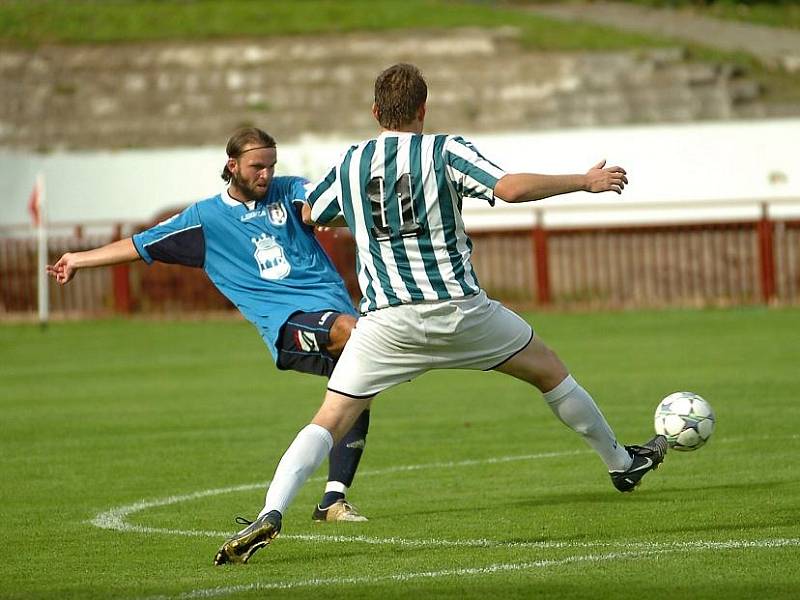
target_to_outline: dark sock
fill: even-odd
[[[282,520],[282,515],[279,511],[275,510],[271,510],[273,511],[268,512],[266,516],[270,518],[274,523],[280,524]]]
[[[351,429],[338,444],[334,446],[329,455],[329,472],[328,481],[342,482],[348,489],[352,484],[357,469],[364,450],[369,427],[370,411],[365,409],[358,418]],[[327,492],[319,505],[323,508],[346,496],[340,492]]]
[[[319,504],[320,508],[324,509],[329,507],[336,502],[345,498],[345,494],[340,492],[325,492]]]

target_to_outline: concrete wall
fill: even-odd
[[[418,33],[400,32],[195,43],[166,43],[0,50],[0,148],[44,151],[178,147],[223,144],[233,127],[252,123],[270,131],[282,142],[294,141],[305,134],[365,137],[374,129],[369,111],[375,74],[401,59],[421,66],[430,84],[429,129],[462,132],[532,131],[545,129],[759,117],[780,113],[800,115],[800,107],[773,106],[763,100],[759,87],[727,65],[686,64],[679,49],[632,52],[551,53],[526,52],[519,44],[514,29],[488,30],[465,29]]]

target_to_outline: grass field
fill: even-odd
[[[662,46],[670,44],[666,40],[588,24],[569,24],[506,7],[499,8],[486,4],[462,0],[346,0],[304,0],[300,3],[257,0],[238,0],[232,3],[213,0],[118,0],[112,2],[98,0],[1,0],[0,5],[0,44],[31,46],[52,43],[118,43],[163,40],[189,40],[253,37],[263,39],[272,36],[327,34],[356,31],[376,32],[400,29],[445,29],[455,27],[491,27],[514,26],[520,29],[522,41],[530,47],[544,50],[611,49]]]
[[[282,537],[242,567],[213,567],[210,561],[226,535],[236,529],[234,515],[253,516],[261,506],[264,485],[281,453],[321,400],[324,379],[276,371],[252,327],[237,321],[195,322],[114,321],[54,324],[46,332],[27,325],[0,325],[0,407],[2,459],[0,598],[410,598],[796,598],[800,587],[800,473],[798,466],[800,407],[800,309],[528,315],[601,405],[623,442],[638,443],[652,436],[652,412],[661,396],[681,388],[703,393],[715,406],[719,425],[709,445],[694,453],[674,454],[630,496],[614,491],[599,459],[553,417],[539,396],[525,385],[496,374],[439,372],[385,393],[375,403],[367,452],[350,498],[372,519],[364,524],[319,525],[309,518],[323,484],[324,469],[303,489],[286,516]]]
[[[394,0],[304,0],[300,2],[284,2],[257,0],[238,0],[234,3],[210,0],[2,0],[0,4],[0,43],[35,45],[50,43],[97,43],[209,38],[333,33],[359,30],[376,31],[401,28],[494,27],[508,25],[519,27],[526,42],[533,47],[545,49],[612,49],[665,44],[664,40],[586,24],[565,23],[515,10],[521,6],[553,0],[512,0],[508,2],[477,2],[465,0],[405,0],[401,3]],[[706,8],[685,0],[638,0],[639,4],[658,6],[691,6],[700,14],[784,27],[800,28],[800,7],[790,3],[745,5],[722,1]]]
[[[493,28],[512,27],[518,30],[520,43],[529,50],[562,52],[609,51],[671,47],[683,47],[688,60],[736,65],[758,81],[772,100],[794,102],[800,95],[798,80],[742,52],[726,52],[707,46],[686,43],[663,36],[648,35],[586,23],[567,23],[525,11],[524,2],[491,3],[468,0],[304,0],[300,3],[257,0],[238,0],[234,2],[209,0],[0,0],[0,47],[35,47],[51,44],[105,44],[167,41],[171,42],[252,38],[264,40],[272,36],[327,35],[358,31],[374,34],[386,30],[429,30],[433,36],[440,30],[469,27]],[[797,6],[751,7],[752,14],[788,26],[797,26]]]

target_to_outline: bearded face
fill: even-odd
[[[255,201],[259,200],[265,196],[268,186],[269,181],[266,177],[247,178],[240,171],[234,173],[231,182],[248,201]]]
[[[277,160],[277,153],[275,148],[268,148],[259,147],[251,149],[245,148],[239,158],[228,164],[231,171],[231,187],[248,201],[256,201],[264,198],[274,175],[275,167]]]

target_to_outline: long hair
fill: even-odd
[[[275,139],[267,133],[260,129],[253,127],[244,127],[236,130],[227,142],[226,151],[228,157],[238,159],[243,153],[248,145],[254,145],[261,148],[275,148],[276,144]],[[226,162],[225,166],[221,174],[221,178],[227,182],[231,182],[232,174],[228,167]],[[250,150],[256,148],[248,148]]]

